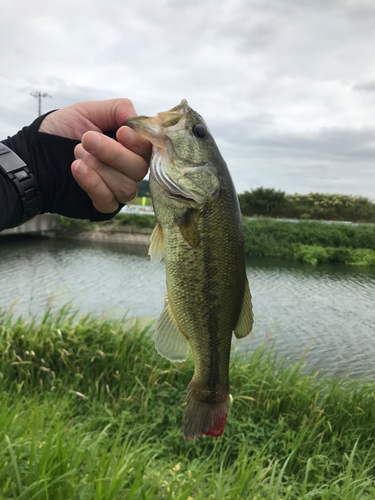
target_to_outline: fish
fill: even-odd
[[[157,223],[151,237],[149,252],[152,264],[164,259],[166,274],[167,295],[164,299],[164,308],[156,323],[154,339],[157,352],[172,361],[181,362],[186,360],[190,346],[194,362],[194,374],[187,388],[183,421],[183,434],[185,441],[205,435],[218,437],[223,434],[227,417],[230,392],[229,367],[233,331],[238,340],[251,332],[253,325],[252,300],[245,268],[243,228],[238,199],[228,168],[203,118],[183,99],[180,104],[168,111],[159,113],[154,117],[139,116],[129,118],[125,124],[152,143],[149,183],[151,196]]]

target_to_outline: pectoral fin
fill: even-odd
[[[164,308],[157,322],[156,326],[155,337],[154,335],[155,346],[159,354],[172,361],[183,361],[187,358],[188,352],[188,342],[186,338],[179,328],[173,316],[173,313],[166,296]]]
[[[198,228],[195,220],[191,211],[191,210],[187,209],[182,216],[176,218],[175,220],[180,230],[182,236],[187,243],[194,249],[198,247],[200,242],[200,236]]]
[[[162,260],[164,256],[165,252],[164,242],[164,238],[162,228],[158,222],[152,233],[151,237],[151,241],[148,253],[151,259],[151,263],[154,264]]]
[[[239,339],[244,337],[251,333],[253,325],[253,315],[252,306],[251,295],[248,283],[246,279],[245,291],[241,311],[237,325],[234,331],[235,336]]]

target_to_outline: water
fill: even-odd
[[[296,359],[305,357],[308,368],[316,368],[326,373],[343,373],[347,371],[355,377],[375,370],[375,337],[374,333],[375,315],[375,269],[333,265],[316,267],[272,259],[258,259],[247,262],[247,271],[253,298],[255,317],[254,334],[240,341],[234,341],[234,345],[247,356],[258,345],[263,342],[273,343],[278,354]],[[0,239],[0,307],[11,309],[16,314],[41,316],[50,305],[57,308],[69,302],[80,314],[91,313],[119,318],[125,315],[157,318],[163,307],[163,297],[166,293],[164,264],[151,265],[144,249],[138,249],[136,254],[129,253],[133,248],[117,244],[81,243],[59,240],[7,238]]]

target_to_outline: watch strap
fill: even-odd
[[[8,177],[17,191],[21,199],[23,208],[22,219],[20,220],[18,225],[23,223],[39,214],[40,210],[40,196],[38,184],[35,177],[20,157],[10,149],[2,143],[0,143],[0,171]]]

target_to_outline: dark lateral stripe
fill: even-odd
[[[206,381],[206,388],[211,392],[208,392],[205,402],[210,403],[215,402],[216,400],[218,389],[218,385],[220,381],[220,357],[218,333],[219,326],[218,317],[218,311],[214,308],[209,308],[208,321],[209,343],[209,353],[210,351],[208,380]],[[216,268],[215,261],[212,250],[212,247],[209,243],[208,245],[204,245],[203,258],[204,269],[205,275],[209,277],[209,281],[210,283],[214,282],[217,274],[221,270]],[[208,303],[211,304],[215,303],[217,298],[216,291],[216,287],[212,286],[206,291]]]

